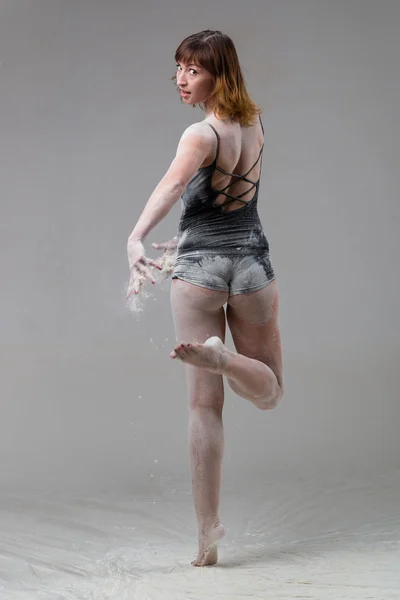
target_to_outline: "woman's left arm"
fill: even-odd
[[[138,221],[129,237],[130,241],[143,241],[149,233],[170,211],[173,206],[180,198],[190,180],[210,152],[210,135],[211,129],[200,122],[192,125],[187,128],[180,139],[175,157],[168,170],[151,195]]]

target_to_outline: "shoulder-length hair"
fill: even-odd
[[[245,126],[249,126],[255,123],[256,117],[261,114],[262,110],[250,97],[247,91],[235,46],[230,37],[218,30],[206,30],[193,34],[183,40],[178,47],[175,53],[175,62],[193,63],[198,64],[207,70],[214,77],[214,87],[209,101],[217,116],[222,119],[229,118]],[[176,84],[176,73],[172,78]]]

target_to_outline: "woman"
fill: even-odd
[[[168,213],[174,204],[181,198],[183,209],[176,243],[152,244],[168,252],[176,244],[176,257],[171,288],[171,304],[177,341],[181,341],[170,355],[184,363],[190,400],[189,435],[193,495],[198,523],[199,551],[192,565],[201,566],[217,563],[217,542],[225,535],[219,516],[221,469],[224,447],[222,412],[224,401],[223,375],[236,393],[263,410],[275,407],[283,395],[282,353],[278,317],[278,289],[269,254],[269,246],[257,213],[257,204],[264,136],[259,109],[247,93],[236,51],[232,39],[218,31],[206,30],[185,39],[176,50],[177,71],[175,78],[184,104],[200,105],[205,113],[205,119],[188,127],[181,137],[174,160],[148,201],[128,241],[128,256],[131,274],[127,295],[138,292],[145,278],[154,282],[150,267],[160,268],[158,263],[146,257],[142,242],[149,233]],[[227,321],[237,352],[232,352],[224,344]]]

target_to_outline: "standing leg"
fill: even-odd
[[[222,415],[224,400],[223,380],[221,375],[210,372],[188,363],[185,367],[189,399],[189,431],[190,463],[193,495],[198,526],[199,553],[193,564],[199,566],[214,564],[218,561],[217,542],[225,534],[219,516],[222,462],[224,451],[224,437]],[[209,337],[216,336],[225,341],[225,312],[223,307],[229,296],[224,292],[217,292],[176,279],[171,285],[171,303],[177,341],[185,342],[204,343]]]

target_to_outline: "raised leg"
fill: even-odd
[[[284,391],[283,379],[282,346],[279,325],[279,295],[277,281],[273,280],[269,285],[253,293],[236,295],[229,298],[227,310],[227,320],[237,353],[229,352],[229,360],[226,364],[225,372],[230,386],[239,396],[249,399],[260,409],[270,409],[275,407],[282,398]]]
[[[180,343],[171,354],[173,358],[177,357],[184,362],[216,374],[225,375],[231,388],[239,395],[253,402],[258,408],[265,410],[274,408],[283,396],[283,383],[282,350],[278,318],[278,310],[279,300],[277,283],[274,281],[259,291],[229,297],[227,311],[227,319],[237,352],[233,352],[224,345],[224,340],[218,336],[211,337],[204,343]]]

